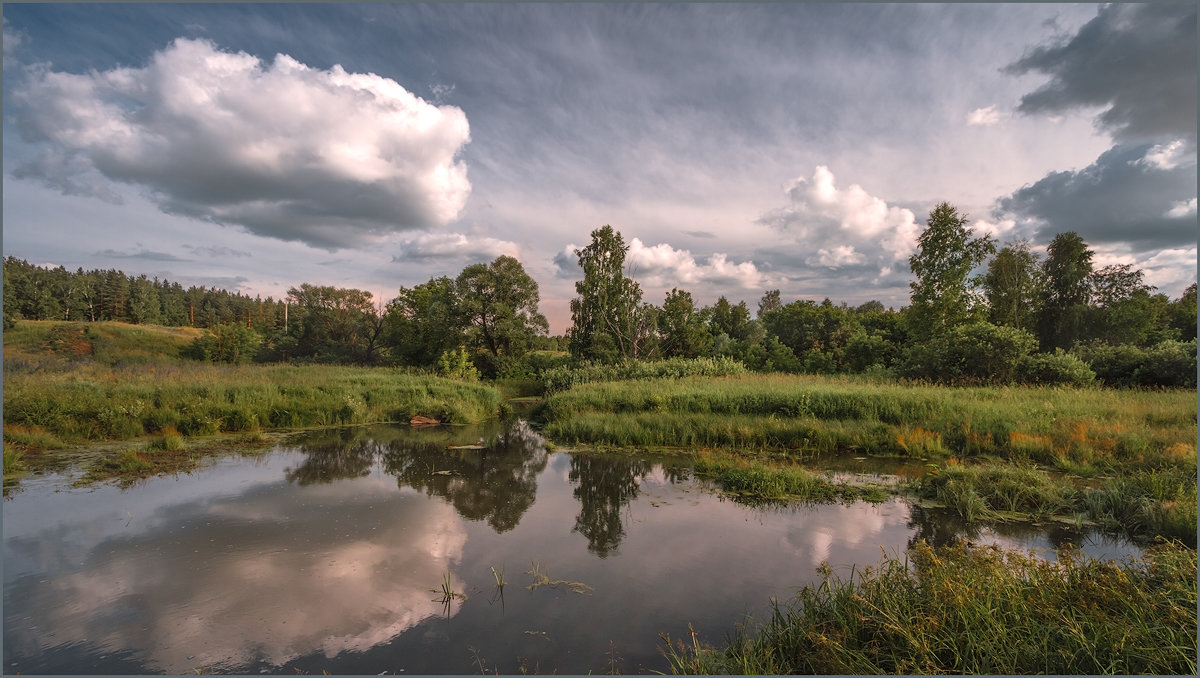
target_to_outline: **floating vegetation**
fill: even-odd
[[[441,598],[435,598],[434,601],[441,603],[444,607],[447,614],[451,604],[455,599],[466,601],[467,597],[465,593],[454,590],[450,574],[448,571],[443,574],[443,581],[440,588],[430,589],[432,592],[441,594]]]
[[[560,587],[564,587],[572,592],[580,594],[589,595],[594,592],[594,588],[584,583],[575,581],[551,579],[541,568],[541,563],[536,561],[532,563],[532,569],[526,573],[533,576],[534,580],[532,584],[526,587],[531,591],[544,586],[555,588]]]

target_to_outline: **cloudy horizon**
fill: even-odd
[[[962,4],[285,4],[4,5],[4,253],[37,264],[105,268],[279,298],[303,282],[367,289],[384,302],[406,287],[503,255],[516,256],[540,286],[541,308],[556,335],[567,330],[578,271],[574,256],[596,228],[610,223],[629,243],[628,269],[652,304],[678,286],[706,306],[722,295],[753,307],[766,290],[780,288],[784,302],[800,298],[860,304],[873,298],[896,308],[908,304],[909,258],[930,208],[945,200],[967,214],[972,227],[1003,244],[1024,237],[1040,250],[1058,233],[1076,230],[1096,253],[1096,266],[1127,262],[1145,270],[1147,282],[1175,299],[1196,277],[1197,207],[1196,173],[1197,25],[1195,5]]]

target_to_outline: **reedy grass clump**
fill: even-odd
[[[1072,485],[1054,481],[1046,472],[1031,465],[1008,463],[987,462],[968,466],[952,464],[924,476],[915,484],[918,494],[938,501],[953,509],[968,521],[1001,519],[1004,515],[1020,514],[1043,518],[1068,512],[1075,505],[1078,492]]]
[[[725,491],[735,495],[744,495],[759,499],[789,499],[817,503],[856,499],[859,494],[858,490],[844,483],[834,483],[806,469],[794,466],[770,467],[730,459],[716,460],[701,458],[695,464],[694,469],[698,475],[710,477]]]
[[[1196,551],[1171,542],[1149,548],[1141,560],[1122,564],[1084,558],[1076,552],[1061,551],[1057,563],[994,547],[977,548],[957,545],[934,549],[920,541],[903,559],[885,556],[879,565],[842,579],[824,566],[822,583],[803,587],[786,605],[774,601],[771,618],[751,628],[740,626],[724,648],[704,647],[693,634],[691,644],[673,643],[665,635],[663,651],[674,674],[926,674],[949,673],[1002,674],[1195,674],[1197,642]]]
[[[1195,544],[1197,525],[1197,486],[1194,465],[1190,470],[1186,468],[1172,468],[1143,470],[1107,480],[1099,487],[1086,490],[1078,496],[1078,509],[1103,527],[1124,531],[1132,535],[1154,535]]]
[[[969,465],[949,465],[924,476],[912,484],[917,495],[940,502],[968,521],[992,521],[1074,515],[1088,518],[1103,528],[1145,539],[1163,537],[1195,545],[1197,523],[1197,487],[1194,467],[1139,470],[1103,481],[1098,487],[1080,488],[1069,482],[1054,478],[1046,471],[1027,464],[994,462]]]

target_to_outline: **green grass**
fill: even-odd
[[[548,438],[560,444],[685,450],[703,458],[707,451],[798,460],[843,453],[901,456],[932,460],[945,467],[922,480],[913,490],[951,508],[970,521],[1085,516],[1108,529],[1143,538],[1166,536],[1194,543],[1196,527],[1196,392],[1183,390],[1117,390],[1097,388],[1001,387],[960,388],[879,383],[848,377],[773,375],[735,375],[586,383],[549,395],[535,410]],[[742,496],[820,498],[822,491],[803,486],[807,480],[785,478],[783,472],[758,462],[756,471],[734,465],[714,476],[724,489]],[[1094,478],[1090,489],[1067,474]]]
[[[774,467],[732,459],[715,460],[706,457],[696,460],[694,467],[698,475],[709,477],[728,493],[760,499],[789,499],[816,503],[858,498],[859,492],[848,484],[831,482],[808,470],[795,466]]]
[[[1022,387],[957,388],[873,383],[848,378],[782,375],[731,376],[588,383],[548,396],[534,414],[545,422],[547,435],[562,442],[647,446],[716,446],[753,449],[785,448],[814,453],[853,451],[922,457],[943,455],[1019,457],[1076,472],[1097,472],[1120,467],[1157,465],[1166,458],[1186,456],[1196,441],[1196,391],[1148,391]]]
[[[177,357],[177,349],[190,342],[191,330],[103,323],[73,326],[57,334],[106,347],[94,354],[52,351],[57,324],[23,322],[5,333],[4,427],[6,440],[23,437],[30,446],[35,435],[44,436],[36,444],[48,449],[92,441],[124,440],[176,431],[185,437],[240,432],[252,434],[262,428],[300,428],[399,421],[421,414],[449,423],[478,422],[498,415],[502,405],[501,393],[489,386],[409,374],[394,369],[323,366],[259,365],[228,366],[186,361]],[[104,363],[96,357],[101,354],[120,357]]]
[[[674,642],[664,635],[664,650],[672,672],[679,674],[927,674],[950,673],[1003,674],[1195,674],[1197,643],[1196,551],[1168,542],[1149,549],[1141,561],[1123,564],[1087,559],[1077,553],[1061,552],[1057,563],[996,548],[958,545],[934,549],[920,541],[904,559],[885,557],[879,565],[841,579],[825,565],[823,582],[801,588],[791,602],[774,604],[771,618],[752,627],[740,626],[723,648],[708,647],[692,632],[689,642]]]

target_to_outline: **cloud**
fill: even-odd
[[[466,115],[457,107],[432,105],[407,91],[396,81],[373,74],[349,73],[337,64],[328,70],[313,69],[281,53],[268,64],[249,54],[220,51],[211,41],[179,38],[140,68],[119,68],[75,74],[34,67],[12,96],[19,127],[26,140],[48,144],[48,155],[17,170],[67,192],[99,192],[69,180],[92,170],[110,181],[138,185],[163,211],[227,225],[238,225],[255,234],[331,249],[377,243],[392,233],[448,224],[460,215],[470,190],[466,165],[455,157],[470,139]]]
[[[1144,160],[1154,147],[1148,143],[1136,146],[1118,145],[1100,155],[1094,163],[1081,170],[1055,172],[998,200],[993,217],[1017,219],[1033,226],[1040,240],[1047,242],[1060,232],[1076,231],[1089,243],[1129,243],[1137,252],[1196,243],[1196,219],[1187,206],[1195,204],[1197,175],[1195,163],[1165,169],[1164,165]]]
[[[166,261],[177,262],[190,261],[171,254],[142,249],[131,252],[123,252],[111,249],[100,250],[93,255],[98,256],[116,258],[123,258],[142,259],[154,261]]]
[[[834,174],[825,166],[818,166],[811,179],[797,178],[786,190],[790,204],[764,214],[758,222],[775,228],[792,237],[806,266],[827,269],[855,268],[880,272],[905,264],[914,250],[917,236],[922,229],[911,210],[888,204],[883,200],[869,194],[859,184],[843,189],[836,187]]]
[[[726,286],[732,285],[744,289],[760,290],[773,283],[773,278],[759,269],[753,261],[732,262],[726,253],[715,253],[699,261],[689,250],[676,248],[664,242],[648,246],[635,236],[628,243],[629,249],[625,261],[626,274],[638,282],[645,290],[676,287],[695,287],[703,285]],[[584,248],[579,245],[569,244],[556,253],[553,260],[557,268],[556,275],[560,278],[579,278],[582,274],[575,251]]]
[[[966,120],[969,126],[990,126],[998,124],[1001,119],[1001,114],[997,112],[994,105],[983,108],[976,109],[968,113]]]
[[[1196,156],[1194,152],[1189,152],[1188,144],[1182,139],[1177,139],[1168,143],[1157,145],[1149,149],[1143,157],[1135,162],[1155,169],[1170,170],[1196,163]]]
[[[1197,11],[1195,3],[1116,3],[1102,6],[1097,15],[1068,40],[1038,47],[1004,69],[1008,74],[1043,73],[1051,77],[1045,85],[1022,97],[1017,111],[1027,114],[1055,114],[1081,108],[1108,107],[1097,117],[1097,126],[1111,132],[1117,141],[1136,142],[1163,135],[1186,137],[1194,146],[1196,138],[1197,104],[1196,56],[1197,52]]]
[[[690,231],[682,231],[683,234],[698,238],[712,239],[718,237],[713,233],[708,231],[698,230],[692,230]]]
[[[466,259],[474,261],[489,261],[503,255],[511,256],[515,258],[519,256],[519,246],[512,242],[488,237],[471,237],[455,233],[437,233],[433,234],[422,234],[414,238],[402,240],[400,244],[400,252],[392,257],[393,264],[411,261],[425,261],[451,259]]]
[[[72,152],[68,153],[59,148],[43,148],[36,156],[23,162],[11,172],[14,177],[24,179],[36,179],[65,195],[97,198],[110,204],[121,205],[124,201],[113,185],[98,172],[94,168],[83,154]]]
[[[1192,198],[1189,200],[1175,202],[1169,210],[1163,215],[1169,219],[1180,219],[1196,215],[1197,211],[1197,198]]]
[[[10,25],[7,17],[4,17],[2,22],[3,56],[5,60],[14,58],[19,48],[28,43],[28,38],[24,32],[13,29]]]
[[[253,256],[249,251],[237,250],[223,246],[196,246],[183,244],[182,247],[196,254],[215,258],[220,257],[248,257]]]

